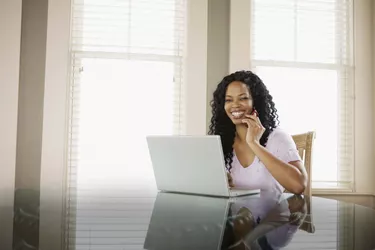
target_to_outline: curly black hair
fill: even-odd
[[[259,118],[265,130],[260,140],[260,144],[264,146],[266,145],[269,135],[279,124],[277,112],[273,99],[264,83],[257,75],[250,71],[238,71],[236,72],[224,77],[217,87],[213,94],[213,99],[210,103],[212,110],[212,116],[208,134],[211,135],[220,135],[221,139],[224,156],[225,164],[229,172],[232,168],[233,156],[233,147],[236,129],[234,124],[227,115],[224,108],[226,91],[229,84],[235,81],[243,82],[248,88],[253,100],[253,105],[256,109],[259,115]]]

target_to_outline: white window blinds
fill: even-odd
[[[182,90],[182,68],[185,26],[185,0],[74,0],[72,4],[71,59],[72,64],[71,73],[70,103],[71,109],[70,117],[69,158],[69,187],[76,192],[85,192],[95,186],[95,190],[108,188],[125,183],[133,183],[134,188],[145,184],[154,186],[154,179],[145,137],[150,134],[178,134],[183,123]]]
[[[352,22],[352,1],[348,0],[252,0],[251,9],[251,61],[252,67],[264,81],[274,98],[280,118],[280,125],[292,134],[302,133],[312,130],[316,130],[316,137],[313,155],[312,176],[313,188],[335,188],[352,189],[353,179],[353,99],[354,93],[353,89]]]
[[[135,249],[142,249],[152,208],[153,200],[148,198],[155,189],[155,183],[145,136],[151,134],[179,134],[184,122],[183,115],[182,68],[184,48],[186,5],[185,0],[73,0],[71,19],[71,65],[70,112],[68,165],[67,238],[70,247],[81,249],[97,245],[109,249],[128,247]],[[132,233],[129,228],[139,230]]]

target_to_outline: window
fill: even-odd
[[[253,0],[251,7],[251,64],[253,69],[263,80],[268,87],[277,107],[280,118],[280,126],[292,134],[302,133],[312,130],[316,130],[316,136],[313,155],[312,180],[313,188],[333,188],[352,189],[353,180],[353,94],[352,37],[352,1],[345,0]]]
[[[186,0],[72,0],[71,49],[71,68],[68,161],[68,193],[67,207],[68,211],[67,222],[69,244],[81,247],[96,244],[112,246],[125,244],[139,247],[143,245],[153,201],[149,196],[156,188],[145,136],[151,134],[179,134],[182,128],[184,114],[182,86],[182,66],[184,49]],[[106,236],[109,229],[102,224],[116,222],[118,232],[109,240]],[[122,211],[113,211],[109,214],[103,203],[116,208],[119,203],[130,202]],[[134,201],[128,202],[135,193],[137,197],[145,197],[134,206]],[[128,226],[140,229],[136,233],[127,231]],[[113,220],[119,214],[128,218]],[[118,197],[131,197],[125,200]],[[91,218],[88,224],[86,218]]]
[[[69,150],[69,187],[76,192],[91,192],[90,187],[103,190],[107,188],[121,187],[125,181],[135,188],[148,185],[152,188],[155,184],[145,136],[149,134],[179,134],[183,120],[183,109],[180,99],[182,95],[182,68],[185,26],[185,0],[144,0],[140,1],[122,0],[73,0],[72,11],[71,52],[70,127]]]

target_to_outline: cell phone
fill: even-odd
[[[258,118],[259,115],[257,111],[255,110],[257,109],[252,109],[254,110],[251,112],[251,115],[255,114]]]

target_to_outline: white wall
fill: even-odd
[[[21,28],[21,0],[2,0],[0,3],[0,32],[1,36],[0,41],[0,115],[1,119],[0,126],[0,217],[6,219],[1,221],[0,232],[0,240],[2,249],[11,249],[12,245],[13,209],[14,197],[15,173],[16,149],[17,117],[18,95],[19,69],[20,46]]]

